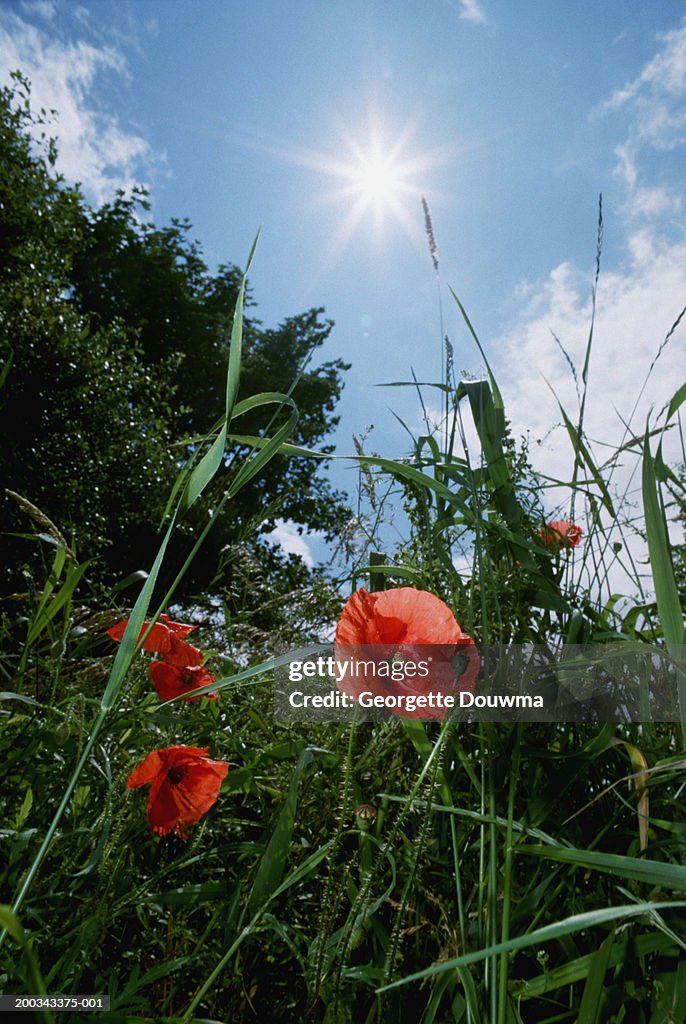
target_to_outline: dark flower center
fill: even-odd
[[[171,785],[178,785],[183,779],[185,775],[185,770],[180,767],[172,767],[167,774],[167,779]]]

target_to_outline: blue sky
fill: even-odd
[[[501,0],[371,0],[212,2],[208,0],[127,0],[5,2],[0,12],[0,70],[20,67],[32,78],[36,104],[57,108],[62,171],[97,202],[138,181],[149,185],[156,222],[188,216],[211,264],[244,261],[258,225],[263,231],[251,281],[259,315],[267,325],[320,304],[337,324],[322,358],[341,356],[350,361],[337,448],[351,452],[350,435],[374,423],[370,446],[390,457],[402,454],[406,442],[387,407],[391,405],[415,428],[421,423],[415,396],[370,385],[407,377],[411,365],[422,380],[438,377],[441,334],[435,278],[423,230],[420,195],[429,200],[438,247],[446,330],[455,348],[457,369],[479,375],[484,368],[449,299],[447,284],[461,296],[497,372],[516,433],[531,432],[541,469],[568,473],[569,449],[559,431],[547,432],[560,416],[542,375],[552,382],[567,408],[575,410],[575,384],[550,333],[554,330],[576,362],[583,358],[594,264],[598,193],[603,192],[605,239],[588,421],[590,436],[620,438],[623,428],[615,408],[627,417],[657,348],[686,301],[686,246],[684,236],[686,112],[686,21],[682,2],[628,4],[623,0],[577,0],[572,4]],[[633,422],[640,433],[650,404],[660,407],[684,377],[684,330],[680,331],[652,373]]]

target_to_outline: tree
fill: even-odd
[[[0,367],[4,367],[0,397],[0,429],[14,442],[0,452],[0,470],[6,485],[35,503],[74,541],[80,556],[98,560],[91,574],[105,582],[149,564],[155,532],[175,476],[198,435],[204,436],[222,413],[231,323],[241,271],[231,264],[211,273],[186,221],[175,220],[160,229],[144,218],[148,207],[145,193],[122,194],[96,211],[54,171],[55,145],[45,138],[37,146],[31,137],[42,120],[31,112],[28,83],[17,74],[14,88],[0,90]],[[303,581],[303,566],[265,545],[264,535],[272,529],[277,515],[331,535],[347,514],[341,495],[331,489],[315,460],[278,458],[229,506],[195,564],[187,586],[230,591],[231,567],[221,552],[239,543],[263,564],[278,565],[282,585]],[[334,326],[315,308],[268,330],[255,318],[247,318],[240,398],[264,390],[292,392],[301,413],[294,442],[321,448],[337,420],[334,414],[346,365],[338,358],[313,367],[312,359]],[[21,561],[15,539],[3,538],[1,554],[13,587]],[[259,410],[241,417],[240,433],[257,435],[269,425],[269,411]],[[205,523],[222,481],[197,509],[189,528]],[[188,533],[170,553],[177,565],[190,544]],[[25,529],[9,504],[5,509],[11,529]],[[248,451],[237,447],[228,455],[236,464]]]

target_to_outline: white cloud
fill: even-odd
[[[56,8],[52,0],[23,0],[21,5],[28,15],[36,15],[47,21],[53,21],[56,13]]]
[[[659,35],[660,49],[635,78],[613,93],[594,113],[606,116],[623,116],[629,119],[626,137],[615,149],[617,160],[615,172],[627,187],[628,195],[625,213],[644,220],[680,211],[682,203],[675,190],[664,185],[646,186],[643,179],[651,173],[651,163],[660,154],[662,164],[666,155],[686,144],[686,18],[679,28]]]
[[[684,379],[686,363],[686,322],[679,326],[652,367],[664,338],[686,303],[686,243],[669,242],[646,227],[628,237],[630,264],[625,271],[601,273],[589,374],[584,426],[597,466],[606,461],[620,444],[643,434],[649,414],[651,427],[662,425],[659,414]],[[555,395],[575,426],[580,412],[576,387],[583,388],[581,377],[591,317],[591,278],[582,290],[579,275],[569,264],[561,264],[540,284],[537,296],[493,348],[503,353],[498,374],[515,437],[528,432],[534,441],[530,453],[535,467],[556,480],[571,481],[574,452]],[[612,491],[619,500],[621,516],[640,518],[642,513],[640,445],[622,455],[612,475]],[[569,515],[570,488],[551,490],[543,500],[550,514],[560,501],[562,518]],[[683,459],[676,431],[665,437],[665,455],[674,464]],[[616,569],[611,575],[612,589],[627,590],[626,580]],[[568,363],[551,334],[555,331],[576,369],[577,383]],[[634,537],[629,546],[635,557],[645,559],[645,549]],[[587,531],[591,523],[578,517],[584,501],[578,501],[574,516]],[[617,525],[613,524],[612,542],[621,540]]]
[[[686,21],[678,28],[657,36],[665,45],[645,66],[635,79],[614,92],[606,105],[609,109],[617,108],[651,91],[659,95],[667,94],[677,97],[683,96],[686,89]]]
[[[478,0],[460,0],[460,10],[459,17],[464,20],[468,21],[473,24],[485,24],[487,21],[486,15],[477,1]]]
[[[626,271],[601,273],[589,377],[587,427],[589,435],[616,440],[625,430],[612,406],[628,416],[641,384],[665,334],[686,302],[686,244],[670,243],[646,228],[629,237],[630,265]],[[567,410],[576,411],[576,391],[572,372],[551,335],[553,330],[574,362],[580,379],[591,315],[591,279],[582,293],[578,273],[567,263],[554,269],[540,287],[538,296],[523,312],[521,318],[496,345],[502,345],[506,354],[506,370],[502,380],[514,379],[517,383],[507,406],[510,413],[517,409],[519,421],[530,425],[533,433],[543,434],[552,421],[560,418],[556,402],[543,382],[543,376],[553,384]],[[633,424],[639,430],[650,405],[661,406],[680,383],[674,367],[686,367],[686,331],[678,332],[651,375],[651,384],[638,407]]]
[[[614,136],[622,140],[614,145],[617,175],[626,187],[626,203],[612,211],[613,247],[625,249],[623,261],[600,272],[584,427],[597,466],[605,462],[622,443],[643,437],[649,415],[651,427],[661,426],[660,412],[684,380],[686,363],[686,317],[664,346],[664,340],[686,303],[686,234],[681,220],[686,188],[680,177],[665,173],[666,152],[686,141],[686,21],[679,28],[660,37],[658,51],[634,79],[615,92],[601,110],[608,121],[608,141]],[[573,424],[577,423],[584,360],[592,311],[593,267],[584,272],[564,261],[538,282],[523,282],[517,290],[521,313],[490,349],[501,354],[497,372],[515,436],[528,432],[532,440],[531,457],[536,468],[557,480],[571,481],[574,453],[556,398],[545,382],[551,385]],[[641,442],[621,455],[611,477],[611,492],[621,520],[642,521]],[[626,542],[649,593],[652,589],[645,545],[630,529],[621,537],[619,524],[604,517],[612,541]],[[543,492],[548,513],[570,514],[570,487]],[[628,594],[636,589],[617,564],[611,565],[605,587]],[[666,459],[674,466],[685,459],[676,429],[664,437]],[[574,514],[588,534],[591,525],[581,497]],[[679,523],[669,522],[673,538],[681,540],[683,531]],[[553,335],[562,343],[576,372],[577,379]]]
[[[57,110],[57,116],[47,127],[47,134],[57,136],[59,153],[57,168],[69,181],[81,183],[88,198],[98,204],[112,198],[117,189],[128,191],[151,171],[157,158],[144,138],[123,128],[116,117],[99,107],[96,98],[97,84],[104,75],[127,76],[126,62],[121,52],[113,47],[95,46],[85,41],[64,41],[13,14],[0,12],[0,65],[6,70],[0,77],[2,84],[10,84],[9,70],[20,69],[31,81],[32,109]],[[50,4],[40,3],[37,13],[45,18]]]
[[[314,563],[313,555],[309,545],[304,535],[298,532],[298,525],[291,521],[277,520],[275,529],[264,537],[270,542],[277,544],[288,554],[294,554],[300,556],[308,567],[313,567]],[[312,537],[319,536],[319,534],[307,534]]]

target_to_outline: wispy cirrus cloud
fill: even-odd
[[[49,22],[53,21],[57,12],[55,3],[51,0],[22,0],[21,7],[29,16],[35,15]]]
[[[31,103],[35,110],[57,111],[48,127],[48,133],[57,136],[59,153],[57,168],[70,182],[80,182],[87,197],[97,204],[111,198],[119,188],[129,192],[136,183],[144,183],[162,159],[142,136],[123,127],[118,118],[106,109],[99,99],[101,84],[110,74],[122,79],[128,75],[126,60],[120,49],[105,45],[96,45],[84,38],[64,38],[57,36],[51,26],[55,13],[55,5],[46,0],[24,5],[25,17],[9,11],[0,11],[0,64],[5,70],[0,76],[1,84],[10,84],[10,70],[20,70],[31,81]]]
[[[679,27],[658,36],[659,49],[634,78],[615,90],[609,98],[594,113],[598,116],[627,118],[626,136],[615,148],[617,175],[627,188],[628,197],[624,212],[635,218],[648,219],[682,212],[684,199],[680,180],[659,183],[646,181],[656,157],[661,157],[663,175],[669,171],[669,155],[686,145],[686,18]]]
[[[488,23],[487,17],[481,5],[478,0],[446,0],[450,7],[457,12],[458,17],[463,20],[475,25],[484,25]]]
[[[673,114],[669,109],[669,97],[679,100],[686,91],[686,19],[680,27],[658,35],[658,40],[663,44],[661,48],[635,78],[616,90],[603,106],[608,110],[616,109],[631,102],[635,103],[640,116],[638,126],[642,134],[654,138],[662,136],[665,128],[672,122]],[[677,111],[677,124],[684,126],[683,109]]]

